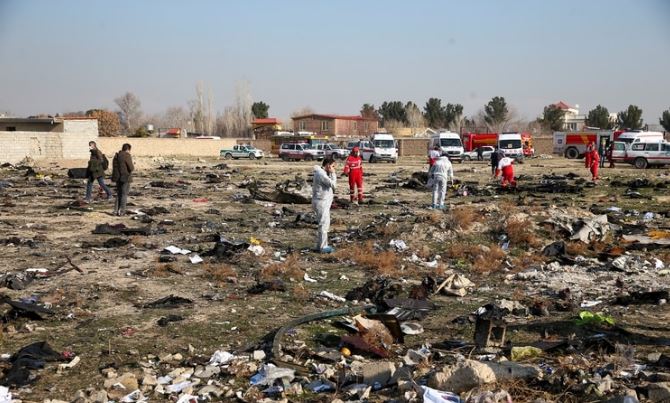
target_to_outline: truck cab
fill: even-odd
[[[430,149],[434,148],[435,146],[439,146],[442,152],[447,154],[450,161],[456,161],[463,162],[464,146],[458,133],[446,131],[442,131],[431,136]]]
[[[517,160],[522,160],[524,157],[524,152],[521,134],[516,132],[512,132],[510,133],[506,132],[504,133],[500,133],[498,137],[498,148],[503,151],[505,156]]]

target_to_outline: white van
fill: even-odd
[[[664,135],[662,132],[642,131],[630,131],[628,132],[624,132],[619,135],[616,141],[624,142],[628,144],[634,143],[645,142],[659,142],[664,140]]]
[[[385,133],[374,133],[370,138],[370,140],[366,140],[360,141],[360,150],[363,159],[372,163],[380,161],[386,161],[396,163],[398,158],[398,151],[396,146],[396,142],[392,134]]]
[[[503,151],[505,156],[517,160],[522,160],[524,156],[523,149],[521,134],[517,132],[503,132],[498,135],[498,148]]]
[[[430,149],[432,149],[436,146],[440,147],[441,151],[447,154],[450,161],[456,161],[463,162],[464,147],[459,134],[454,132],[444,131],[431,135]]]

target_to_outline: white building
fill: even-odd
[[[581,130],[585,125],[586,115],[579,115],[579,106],[577,103],[574,107],[562,101],[557,102],[553,105],[564,111],[564,116],[563,118],[564,122],[563,126],[563,130],[568,131],[574,131]]]

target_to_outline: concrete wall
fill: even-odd
[[[88,142],[97,140],[97,126],[95,132],[79,132],[71,133],[16,131],[18,132],[0,132],[0,162],[5,162],[16,163],[27,157],[37,160],[42,159],[88,159],[89,155]]]
[[[103,152],[109,156],[120,150],[124,143],[129,143],[132,147],[131,151],[134,156],[183,156],[206,157],[219,156],[219,151],[224,148],[229,148],[237,144],[237,139],[222,139],[218,140],[200,139],[180,139],[158,138],[137,138],[115,137],[100,137],[97,141],[98,146]]]

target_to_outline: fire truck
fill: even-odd
[[[472,151],[482,146],[490,146],[498,148],[500,147],[500,141],[501,137],[499,133],[479,133],[467,132],[462,134],[462,138],[464,149],[467,152]],[[522,148],[523,148],[523,157],[530,157],[534,155],[533,143],[531,134],[527,132],[521,132],[520,135]],[[511,133],[502,133],[503,137],[510,137]]]
[[[553,137],[553,153],[563,155],[569,159],[574,159],[583,157],[585,153],[588,144],[592,143],[597,146],[604,140],[606,149],[608,149],[611,142],[615,141],[623,131],[601,130],[595,130],[591,131],[569,132],[554,132]]]

